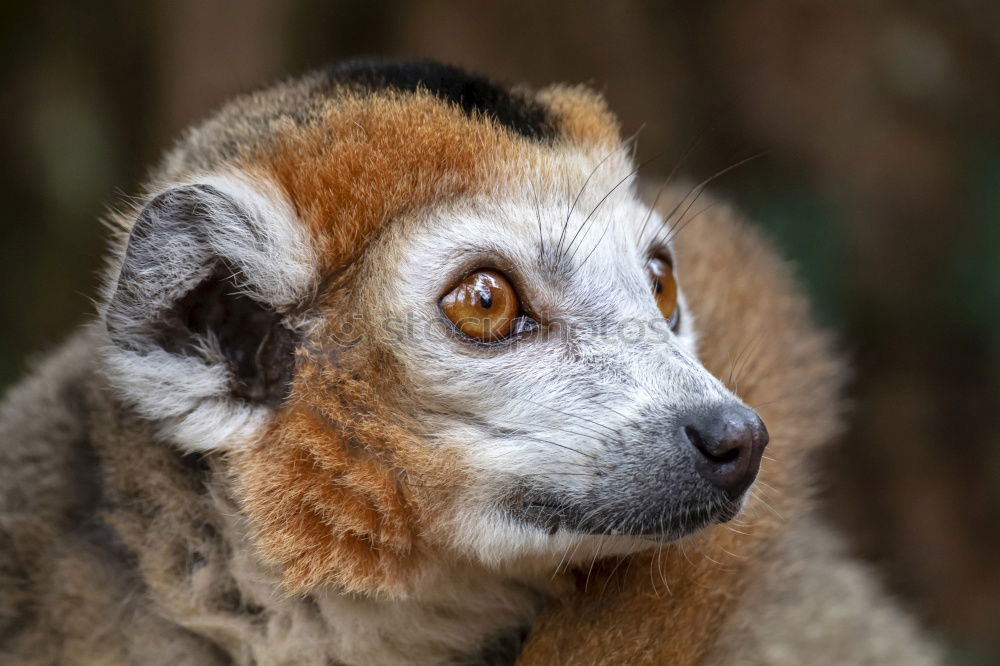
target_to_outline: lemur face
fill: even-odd
[[[683,263],[676,262],[669,242],[671,225],[637,199],[629,181],[633,167],[623,149],[609,153],[567,153],[546,164],[548,176],[529,171],[498,196],[494,193],[421,213],[383,240],[362,267],[385,322],[383,328],[401,365],[425,435],[432,444],[453,447],[469,470],[469,486],[457,494],[446,532],[482,559],[497,561],[532,551],[564,553],[575,546],[579,556],[633,549],[652,540],[676,539],[711,523],[734,517],[756,472],[768,437],[759,419],[698,363],[696,355],[696,322],[683,296]]]
[[[667,221],[638,200],[630,154],[602,100],[585,89],[555,87],[535,93],[510,91],[446,66],[346,66],[246,98],[191,134],[167,160],[154,196],[133,219],[105,315],[110,335],[103,362],[112,387],[177,446],[219,458],[264,559],[280,569],[289,588],[303,590],[330,583],[352,591],[404,592],[426,564],[459,556],[499,566],[526,557],[554,563],[641,548],[734,516],[756,474],[767,435],[759,419],[697,362],[695,317],[683,294],[684,258],[673,254],[670,234],[683,226],[686,203]]]

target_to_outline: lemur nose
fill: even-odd
[[[685,436],[697,452],[696,468],[702,477],[725,492],[730,499],[737,499],[752,483],[758,472],[763,451],[769,439],[768,433],[762,421],[754,411],[742,406],[729,406],[691,418],[683,430]]]

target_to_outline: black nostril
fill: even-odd
[[[722,490],[732,499],[738,498],[751,485],[759,470],[761,457],[768,440],[766,428],[755,412],[743,406],[728,406],[701,413],[682,428],[685,437],[699,454],[696,459],[696,468],[703,478]]]
[[[714,462],[722,464],[730,462],[739,457],[740,453],[739,448],[726,449],[718,446],[709,446],[698,430],[691,426],[685,426],[684,431],[688,439],[702,455]]]

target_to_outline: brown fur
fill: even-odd
[[[317,77],[306,77],[235,102],[183,139],[154,178],[159,184],[235,165],[280,185],[319,246],[321,284],[301,315],[307,318],[290,394],[259,444],[229,454],[183,455],[115,394],[96,359],[107,334],[95,325],[80,333],[5,400],[0,421],[0,536],[11,543],[0,550],[0,659],[7,663],[329,663],[329,625],[320,603],[346,614],[355,600],[391,596],[396,612],[425,562],[442,563],[445,578],[484,574],[433,549],[426,538],[451,488],[468,485],[467,473],[445,447],[423,441],[419,420],[390,347],[365,340],[332,352],[324,342],[354,311],[377,323],[378,309],[357,282],[359,257],[389,223],[429,204],[492,191],[515,171],[540,165],[552,149],[568,144],[611,149],[618,141],[617,124],[597,95],[580,88],[554,87],[536,94],[560,123],[556,145],[528,143],[495,124],[469,118],[423,93],[362,95],[342,90],[334,103]],[[738,524],[715,526],[679,545],[580,570],[578,592],[553,603],[531,634],[522,663],[731,663],[740,652],[740,641],[763,644],[746,620],[780,584],[781,562],[800,570],[819,560],[792,538],[808,507],[807,456],[837,428],[839,365],[831,356],[827,339],[810,325],[804,301],[767,245],[726,211],[715,208],[678,237],[679,279],[697,318],[704,364],[761,413],[772,434],[758,489]],[[500,625],[509,628],[528,616],[540,591],[495,577],[489,592],[517,602]],[[453,634],[469,627],[463,613],[497,614],[498,610],[448,602],[435,620]],[[443,649],[430,636],[420,652],[439,659]],[[847,573],[837,579],[873,591],[870,582]],[[802,606],[820,595],[784,590]],[[906,620],[894,618],[897,636],[912,638]],[[494,632],[498,621],[488,616],[476,626]],[[401,655],[418,643],[411,627]],[[769,628],[793,622],[776,613]]]
[[[249,152],[244,162],[251,171],[262,170],[280,184],[319,243],[324,275],[334,273],[360,254],[382,226],[406,213],[493,188],[514,168],[523,168],[529,161],[542,159],[550,148],[529,144],[497,124],[470,117],[426,93],[406,94],[385,94],[345,97],[318,110],[312,123],[303,127],[289,123],[278,131],[278,139],[264,151]],[[618,140],[617,123],[598,95],[580,88],[554,87],[538,94],[558,119],[561,142],[612,147]]]

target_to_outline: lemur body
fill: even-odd
[[[140,206],[114,216],[121,233],[99,315],[9,394],[0,417],[0,655],[6,663],[280,664],[511,663],[530,629],[525,663],[738,660],[732,636],[756,636],[749,624],[770,606],[751,584],[771,577],[751,565],[772,551],[798,570],[811,561],[779,546],[817,529],[806,515],[804,457],[836,424],[838,368],[774,255],[725,210],[709,212],[703,224],[673,238],[685,201],[671,190],[654,211],[637,196],[631,157],[601,99],[585,89],[506,90],[457,70],[430,64],[354,63],[244,96],[186,135],[155,173]],[[843,608],[879,607],[857,653],[881,657],[933,654],[861,571],[837,560],[858,581]],[[761,471],[775,519],[749,489],[768,436],[748,404],[759,409],[771,433],[774,463]],[[647,565],[684,590],[652,600],[633,572]],[[825,642],[787,639],[785,661],[821,663]],[[591,582],[615,584],[607,604],[595,606]],[[707,565],[721,549],[735,558],[728,568]],[[744,353],[747,360],[728,388],[722,380]],[[677,542],[705,555],[685,564]],[[726,523],[739,512],[744,540]]]

